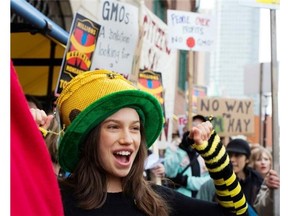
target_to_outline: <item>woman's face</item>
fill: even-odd
[[[140,128],[140,119],[137,112],[131,108],[122,108],[117,112],[106,119],[101,123],[100,133],[99,154],[100,161],[104,169],[110,176],[119,177],[123,177],[127,176],[131,168],[140,146],[141,139]]]
[[[241,178],[244,174],[244,170],[245,166],[249,161],[246,156],[245,154],[235,153],[228,153],[229,155],[230,160],[233,166],[233,169],[238,178]]]
[[[268,173],[271,168],[271,162],[268,155],[264,152],[263,151],[261,155],[255,162],[255,170],[259,172],[262,176],[264,176]]]

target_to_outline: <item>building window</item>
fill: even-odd
[[[165,22],[166,21],[166,17],[167,5],[168,5],[167,1],[159,0],[154,0],[153,3],[153,11],[155,15],[159,17],[159,18]]]
[[[179,63],[178,84],[178,88],[183,91],[187,90],[186,89],[187,72],[187,53],[189,53],[185,50],[180,50],[179,53],[180,53],[179,58]]]

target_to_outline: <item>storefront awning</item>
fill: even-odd
[[[11,58],[15,66],[20,82],[25,93],[39,97],[44,103],[50,103],[54,96],[54,92],[60,71],[66,45],[69,35],[69,33],[42,13],[32,5],[24,0],[11,0]],[[72,12],[70,9],[70,20],[72,24]],[[52,4],[48,0],[46,4]]]

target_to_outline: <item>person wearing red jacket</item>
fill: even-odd
[[[11,123],[10,127],[11,149],[11,192],[11,216],[63,216],[64,214],[60,193],[56,177],[53,170],[51,159],[43,138],[33,119],[19,81],[12,60],[10,64],[11,82]]]

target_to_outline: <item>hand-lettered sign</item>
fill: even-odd
[[[215,129],[219,134],[220,136],[241,135],[251,135],[254,131],[254,113],[253,108],[254,104],[252,99],[232,99],[228,98],[208,97],[199,97],[197,103],[197,113],[206,116],[212,115],[216,118],[212,121]]]
[[[132,69],[134,54],[136,48],[139,30],[138,19],[138,8],[130,4],[125,3],[117,1],[107,0],[100,0],[100,6],[98,12],[101,16],[100,15],[101,30],[99,34],[99,38],[93,59],[92,68],[102,68],[111,70],[123,74],[126,78],[132,73]]]
[[[168,40],[170,48],[175,48],[183,50],[207,51],[211,51],[215,47],[216,31],[216,26],[215,19],[211,15],[189,12],[185,11],[173,10],[168,10],[167,13],[168,35],[169,36]]]

